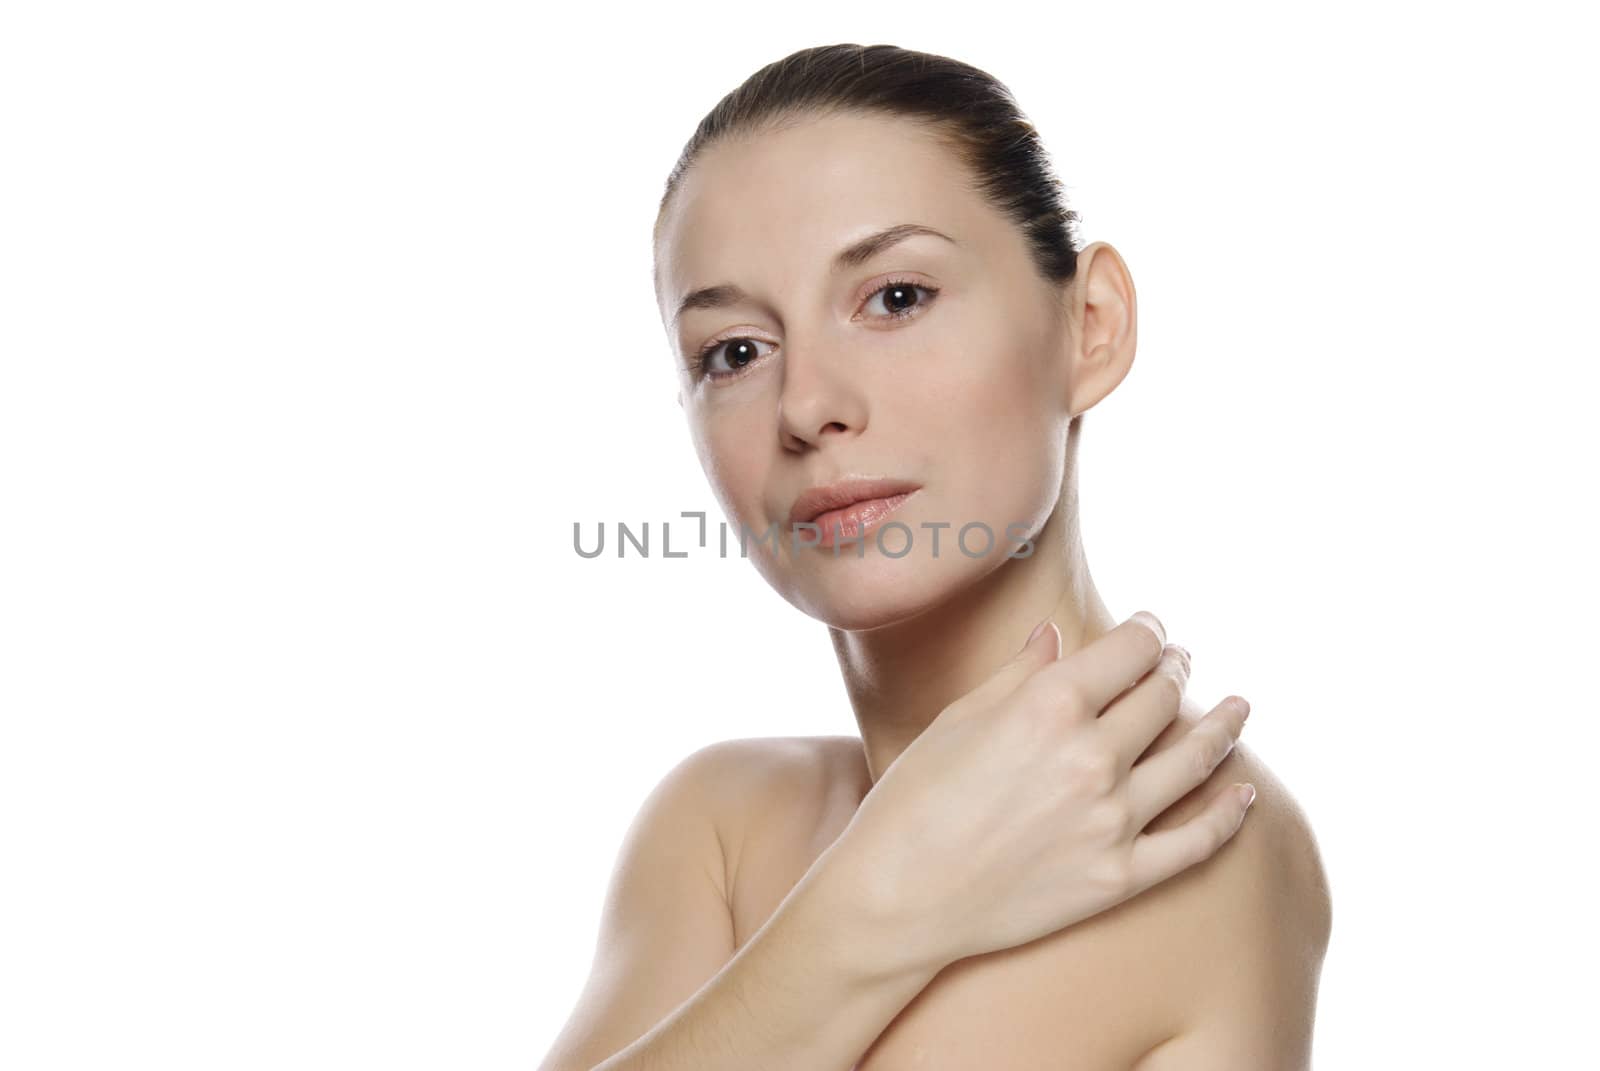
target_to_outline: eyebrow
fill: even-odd
[[[958,244],[953,238],[934,228],[914,223],[902,223],[885,228],[851,244],[838,252],[832,261],[832,272],[836,274],[862,264],[891,247],[914,236],[923,235],[937,237],[953,244]],[[721,308],[739,303],[747,298],[746,292],[735,284],[723,283],[691,290],[681,301],[673,318],[674,326],[689,310]]]

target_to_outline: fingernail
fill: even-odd
[[[1150,612],[1141,610],[1131,615],[1131,620],[1137,620],[1156,634],[1164,645],[1166,634],[1164,628],[1158,619]]]
[[[1238,791],[1239,797],[1244,807],[1248,808],[1253,801],[1256,795],[1256,788],[1251,784],[1243,783],[1235,786]]]

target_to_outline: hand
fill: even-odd
[[[1220,790],[1205,809],[1178,827],[1146,835],[1142,828],[1206,779],[1236,743],[1250,707],[1235,695],[1214,707],[1179,743],[1136,762],[1177,715],[1188,676],[1188,653],[1166,642],[1157,618],[1143,611],[1063,660],[1059,633],[1051,623],[987,681],[943,710],[875,783],[837,843],[853,880],[889,924],[907,966],[943,966],[962,958],[1026,943],[1112,907],[1215,853],[1238,829],[1248,804],[1238,788]]]

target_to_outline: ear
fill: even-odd
[[[1078,254],[1076,273],[1067,293],[1071,333],[1069,413],[1073,418],[1093,407],[1119,385],[1131,367],[1136,349],[1136,295],[1131,275],[1119,253],[1106,242],[1094,242]]]
[[[680,387],[676,394],[676,400],[679,407],[682,408],[683,404],[682,392]]]

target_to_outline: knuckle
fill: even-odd
[[[1213,851],[1221,848],[1232,836],[1238,827],[1241,816],[1228,813],[1230,809],[1223,809],[1217,816],[1213,824],[1215,832],[1215,840]]]
[[[1084,747],[1071,752],[1068,761],[1070,779],[1082,791],[1094,797],[1107,796],[1115,786],[1117,771],[1115,757],[1107,750],[1097,747]]]
[[[1193,770],[1197,780],[1203,780],[1211,775],[1229,750],[1229,740],[1211,733],[1201,733],[1196,729],[1196,740],[1192,754]]]
[[[1086,823],[1094,835],[1105,840],[1120,841],[1126,834],[1132,818],[1130,805],[1120,796],[1112,795],[1099,800],[1092,805],[1086,815]]]
[[[1099,713],[1088,709],[1089,701],[1082,683],[1073,677],[1067,676],[1058,680],[1053,693],[1057,705],[1071,716],[1082,717]]]
[[[1226,757],[1233,747],[1233,741],[1229,733],[1216,733],[1207,743],[1209,755],[1213,769]]]
[[[1208,855],[1214,854],[1231,838],[1238,824],[1224,813],[1216,819],[1212,826],[1214,833],[1213,838]]]
[[[1131,890],[1133,885],[1133,875],[1131,861],[1124,852],[1107,852],[1100,855],[1086,867],[1085,876],[1090,883],[1105,894],[1116,896],[1124,894]]]
[[[1038,697],[1018,695],[1014,700],[1016,704],[1016,714],[1024,730],[1024,737],[1029,747],[1048,752],[1060,747],[1062,719],[1045,703],[1040,701]]]

